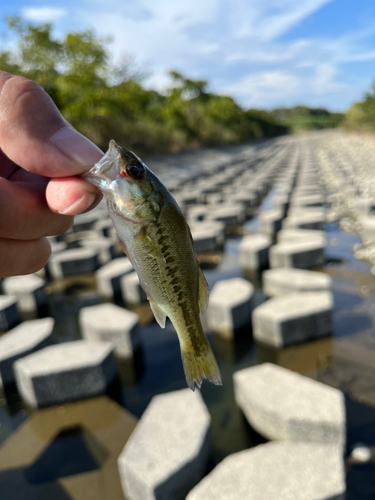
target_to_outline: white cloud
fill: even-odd
[[[72,30],[71,19],[80,20],[80,24],[75,23],[74,29],[94,28],[99,35],[112,36],[113,42],[110,47],[115,60],[119,60],[124,53],[133,56],[140,71],[150,75],[146,85],[163,92],[169,85],[168,70],[175,69],[191,77],[209,80],[212,91],[230,94],[244,105],[268,107],[284,103],[304,102],[328,104],[335,101],[334,106],[346,106],[359,95],[369,82],[370,77],[358,77],[352,73],[349,77],[351,84],[346,83],[341,69],[344,64],[375,59],[375,45],[369,41],[375,32],[375,28],[370,25],[360,30],[349,32],[340,37],[309,38],[303,37],[289,41],[281,41],[279,37],[321,8],[334,0],[204,0],[126,0],[76,0],[75,4],[69,3],[69,18],[58,22],[59,29]],[[28,19],[41,21],[61,19],[66,14],[66,10],[43,7],[23,9],[23,15]]]
[[[299,94],[301,90],[301,82],[299,77],[287,71],[271,71],[267,72],[260,72],[255,74],[251,74],[233,84],[229,85],[223,89],[224,93],[241,99],[249,107],[264,107],[265,103],[289,98]]]
[[[261,40],[272,40],[291,29],[291,28],[326,4],[334,0],[254,0],[250,2],[247,0],[231,0],[230,4],[232,9],[230,16],[233,33],[237,34],[240,38],[247,37],[252,37]]]
[[[37,7],[33,8],[25,8],[21,9],[22,17],[28,20],[36,22],[52,22],[62,18],[67,15],[67,11],[62,9],[46,7]]]

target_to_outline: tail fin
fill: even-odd
[[[198,350],[191,348],[188,350],[181,347],[181,353],[184,370],[187,383],[191,390],[195,391],[195,383],[199,389],[200,388],[203,380],[207,379],[216,385],[222,385],[221,377],[219,369],[210,345],[206,338],[204,338],[205,342],[203,346]]]

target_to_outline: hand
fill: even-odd
[[[75,176],[86,171],[103,156],[103,152],[90,141],[75,130],[62,116],[46,92],[32,81],[0,71],[0,277],[32,273],[42,268],[47,262],[51,252],[49,243],[45,236],[61,234],[70,228],[73,223],[73,215],[90,210],[100,201],[101,195],[95,187]]]

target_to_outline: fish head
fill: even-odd
[[[133,213],[141,206],[143,207],[143,215],[145,219],[153,214],[146,214],[147,210],[153,212],[157,209],[157,199],[161,197],[162,184],[143,162],[143,161],[132,152],[116,144],[115,140],[110,140],[109,149],[100,161],[88,172],[82,176],[85,180],[98,187],[103,193],[106,199],[112,203],[118,211],[126,217]],[[144,204],[148,199],[150,203]]]

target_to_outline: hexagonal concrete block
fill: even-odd
[[[332,332],[332,317],[333,300],[330,292],[315,292],[293,293],[282,296],[272,298],[254,309],[252,316],[253,332],[254,338],[260,342],[275,347],[280,347],[328,335]]]
[[[140,284],[138,276],[136,272],[132,272],[124,276],[120,279],[120,284],[122,296],[125,303],[132,305],[138,305],[147,302],[147,296]]]
[[[73,232],[80,232],[87,231],[93,229],[98,220],[102,219],[106,216],[106,212],[98,211],[93,210],[85,214],[79,214],[75,216],[74,223],[72,227]]]
[[[209,449],[209,440],[208,436],[210,421],[210,416],[199,392],[192,393],[188,388],[180,391],[171,392],[154,397],[144,413],[119,458],[118,463],[124,494],[128,498],[132,500],[184,500],[187,494],[202,478],[206,472]]]
[[[49,269],[52,276],[56,279],[68,276],[95,272],[100,266],[99,253],[97,249],[85,248],[73,248],[57,254],[56,255],[52,254],[49,263]]]
[[[288,216],[284,219],[282,223],[282,229],[302,229],[319,230],[323,230],[324,226],[324,215],[317,213],[311,213],[305,212],[304,214],[302,209],[299,215]]]
[[[120,281],[122,277],[134,271],[133,266],[127,257],[121,257],[110,262],[96,271],[95,276],[97,285],[97,289],[100,294],[106,297],[110,298],[121,294],[121,288]]]
[[[43,278],[31,274],[29,275],[8,277],[3,281],[2,285],[4,292],[8,295],[12,295],[16,297],[18,301],[18,305],[21,312],[27,312],[25,313],[36,311],[41,307],[45,305],[47,301],[47,299],[44,288],[46,282]]]
[[[106,237],[108,237],[110,229],[113,227],[113,223],[111,219],[107,217],[97,221],[94,226],[94,230]]]
[[[260,270],[268,267],[269,261],[269,250],[271,246],[271,241],[270,237],[263,234],[255,234],[253,235],[247,235],[242,238],[239,247],[239,263],[242,269],[247,270]]]
[[[346,488],[344,463],[341,450],[337,447],[311,443],[268,443],[228,456],[188,494],[186,500],[344,500]]]
[[[235,193],[229,197],[228,196],[228,201],[230,201],[240,203],[246,207],[246,208],[255,207],[258,201],[258,194],[250,189],[241,189]]]
[[[101,304],[82,308],[79,314],[79,320],[82,334],[84,339],[91,341],[103,341],[112,343],[115,348],[115,352],[119,357],[124,358],[132,357],[135,351],[140,345],[139,319],[138,315],[119,306],[108,303]]]
[[[290,293],[299,292],[326,291],[331,289],[332,281],[331,277],[324,273],[300,269],[288,268],[278,268],[264,271],[262,275],[264,293],[270,297],[285,295]]]
[[[207,218],[211,220],[222,222],[227,226],[233,226],[242,225],[245,220],[245,214],[246,210],[245,206],[239,203],[223,203],[211,207]]]
[[[303,229],[281,229],[277,234],[276,239],[278,243],[289,242],[297,242],[306,241],[304,242],[319,241],[324,247],[326,240],[324,231],[317,230]]]
[[[220,334],[225,337],[231,338],[235,331],[251,322],[251,315],[253,308],[253,302],[254,288],[251,283],[242,278],[232,278],[234,279],[222,280],[217,282],[212,289],[206,315],[207,326],[210,331]]]
[[[195,250],[197,254],[213,252],[219,251],[224,239],[224,231],[222,227],[208,227],[210,226],[203,223],[201,229],[198,224],[191,228],[191,232],[193,240]]]
[[[322,266],[324,263],[324,244],[318,240],[311,240],[310,242],[304,241],[298,241],[278,243],[270,248],[270,268],[279,268],[281,267],[292,268],[308,269]]]
[[[322,218],[324,221],[325,214],[325,210],[321,207],[309,207],[291,206],[288,211],[288,217],[292,218],[297,217],[304,216],[314,216]],[[319,229],[315,229],[311,228],[311,230],[317,230]]]
[[[100,265],[104,265],[111,261],[115,254],[115,247],[117,243],[117,239],[106,237],[98,237],[96,238],[89,238],[81,240],[80,244],[84,248],[89,248],[98,251],[99,255],[99,261]]]
[[[275,440],[298,441],[310,441],[331,444],[344,448],[346,440],[346,416],[344,395],[341,391],[271,363],[265,363],[235,372],[233,377],[236,402],[243,412],[249,423],[261,434],[268,439]]]
[[[260,231],[265,234],[272,237],[274,235],[281,229],[281,225],[283,217],[283,212],[279,209],[272,209],[268,210],[264,210],[260,211],[259,216],[259,221]]]
[[[52,336],[54,328],[54,318],[44,318],[24,322],[17,326],[0,337],[0,373],[3,385],[14,382],[13,365],[15,361],[49,345],[52,343]]]
[[[308,206],[309,207],[319,207],[323,205],[324,201],[323,197],[320,195],[300,195],[296,194],[298,195],[293,195],[291,199],[291,205],[293,206],[304,207]]]
[[[4,295],[0,295],[0,331],[6,331],[12,328],[22,321],[18,305],[18,299],[14,296]]]
[[[49,406],[94,396],[104,393],[107,387],[116,375],[117,367],[112,344],[104,342],[75,341],[47,347],[16,361],[14,366],[17,388],[23,400],[32,408]]]

